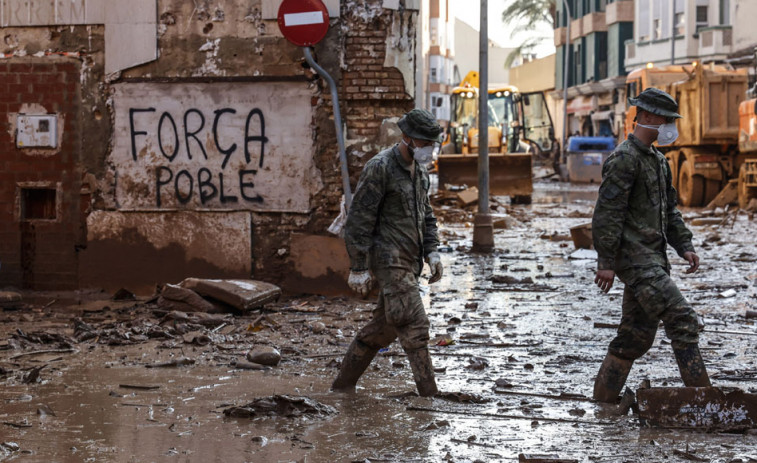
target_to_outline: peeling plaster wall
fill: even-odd
[[[70,239],[70,247],[77,250],[79,285],[113,287],[120,277],[136,285],[141,276],[146,284],[168,282],[196,273],[186,262],[201,262],[208,275],[249,273],[255,278],[279,283],[294,267],[290,257],[290,232],[327,235],[326,229],[338,213],[342,187],[329,88],[306,64],[301,49],[284,40],[274,19],[264,19],[260,0],[156,0],[158,59],[115,73],[105,74],[105,38],[113,38],[106,25],[0,28],[1,62],[22,63],[32,54],[43,60],[58,59],[78,64],[81,102],[75,125],[65,128],[79,140],[69,155],[76,165],[71,174],[77,183],[67,187],[82,201],[71,221],[79,224],[79,240]],[[337,82],[346,133],[351,181],[354,188],[364,163],[394,139],[380,139],[382,127],[413,107],[417,10],[411,1],[342,1],[324,40],[313,49],[317,60]],[[223,123],[251,112],[256,102],[275,94],[280,98],[266,105],[272,149],[290,148],[276,167],[282,174],[279,182],[271,182],[266,194],[279,196],[279,206],[270,209],[194,202],[200,195],[197,183],[205,158],[181,165],[172,175],[184,170],[179,187],[169,186],[186,197],[188,176],[194,176],[194,200],[148,211],[146,204],[127,200],[121,189],[127,173],[131,173],[130,195],[156,194],[155,162],[139,171],[130,152],[134,140],[153,143],[148,151],[169,163],[174,150],[169,140],[177,140],[180,146],[204,144],[209,160],[236,147],[226,168],[239,169],[251,163],[240,161],[244,148],[244,120],[223,128]],[[228,240],[204,239],[213,250],[214,259],[195,259],[192,241],[177,238],[160,246],[156,238],[169,223],[181,228],[188,222],[187,234],[209,229],[223,236],[229,228],[241,226],[250,233],[236,238],[249,244],[249,248],[230,245]],[[166,88],[140,101],[155,108],[147,128],[141,125],[145,113],[122,112],[124,88],[136,95],[140,89]],[[163,271],[144,273],[144,259],[131,263],[125,250],[131,244],[160,260]],[[197,138],[187,137],[188,127],[199,121],[194,112],[184,121],[189,108],[202,112],[205,121]],[[7,280],[0,271],[0,285],[17,284],[17,280]],[[11,140],[0,138],[0,154]],[[240,255],[248,262],[246,266],[233,263]],[[116,266],[107,256],[123,256]],[[223,220],[223,214],[230,214],[235,224]],[[163,142],[163,152],[153,144]],[[214,137],[215,130],[227,137]],[[272,168],[269,179],[277,178]],[[162,114],[171,113],[172,122]]]

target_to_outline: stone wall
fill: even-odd
[[[0,55],[0,124],[1,204],[0,285],[40,289],[99,287],[112,290],[122,286],[148,293],[156,283],[173,282],[186,276],[255,278],[280,283],[290,269],[290,233],[322,234],[339,212],[342,184],[329,87],[307,66],[301,49],[285,40],[269,13],[272,1],[157,0],[155,60],[107,74],[105,70],[130,59],[113,57],[113,50],[123,50],[116,25],[130,22],[111,13],[105,25],[24,24],[0,28],[4,40]],[[386,124],[413,107],[417,10],[406,9],[402,0],[385,9],[383,0],[341,1],[339,17],[332,17],[326,38],[313,49],[315,58],[337,82],[353,189],[365,162],[392,140],[386,138]],[[52,114],[62,122],[60,152],[51,157],[36,157],[16,148],[12,120],[32,103],[32,113]],[[43,181],[56,185],[57,224],[20,220],[17,210],[19,184]],[[29,253],[29,230],[34,230],[35,242],[50,244],[56,253],[52,255],[37,243],[34,256]],[[139,18],[142,31],[151,18]],[[142,50],[139,56],[151,56],[150,50]]]

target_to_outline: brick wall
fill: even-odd
[[[80,96],[79,91],[80,73],[78,60],[50,58],[13,58],[0,61],[0,263],[0,287],[9,287],[48,290],[76,288],[77,282],[76,246],[81,222],[79,199],[79,182],[76,165],[80,148],[80,132],[79,128]],[[12,123],[19,112],[58,114],[59,149],[17,149]],[[27,192],[40,189],[47,190],[47,196]],[[35,209],[53,205],[54,210]],[[23,215],[42,218],[24,220]]]

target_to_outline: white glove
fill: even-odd
[[[367,296],[371,289],[372,285],[372,277],[369,271],[351,271],[349,275],[348,282],[349,287],[354,291],[359,294],[363,297]]]
[[[437,252],[431,252],[427,257],[427,262],[430,268],[432,274],[428,282],[429,284],[433,284],[441,279],[443,274],[443,266],[441,262],[440,254]]]

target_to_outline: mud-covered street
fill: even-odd
[[[25,307],[0,310],[0,461],[49,462],[396,462],[475,462],[517,461],[519,454],[538,454],[583,462],[757,462],[757,432],[732,433],[662,429],[640,426],[636,415],[616,416],[616,406],[601,406],[590,399],[595,376],[619,320],[623,285],[618,282],[606,296],[593,283],[596,263],[590,250],[577,251],[569,234],[570,228],[590,221],[598,186],[538,182],[531,206],[512,206],[496,200],[495,251],[491,254],[471,254],[472,212],[437,203],[445,276],[439,284],[424,288],[424,300],[431,320],[432,356],[442,397],[417,398],[409,366],[398,343],[380,353],[352,395],[328,392],[340,361],[356,330],[370,318],[371,300],[291,295],[249,314],[178,314],[159,309],[154,299],[113,301],[110,294],[74,293],[24,293]],[[755,221],[745,213],[684,209],[702,263],[699,273],[684,275],[685,262],[671,252],[674,279],[705,322],[700,344],[714,386],[757,393],[757,319],[747,318],[747,310],[757,310]],[[650,352],[635,363],[627,383],[634,390],[646,378],[654,386],[682,386],[670,345],[661,328]],[[282,356],[279,364],[268,368],[246,360],[248,351],[273,346]]]

